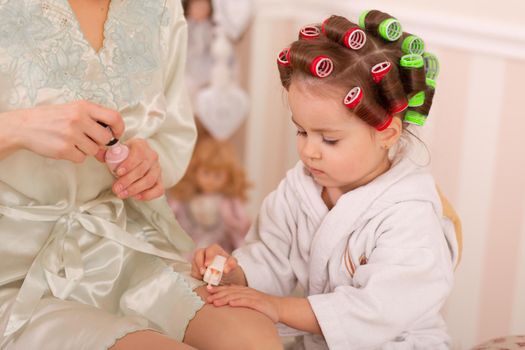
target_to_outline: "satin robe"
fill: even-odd
[[[189,265],[181,256],[193,248],[193,243],[175,220],[164,197],[148,202],[118,199],[110,190],[115,179],[104,165],[90,156],[81,164],[47,158],[21,149],[0,161],[0,308],[0,349],[106,349],[126,333],[141,329],[155,329],[180,340],[189,321],[204,302],[192,291],[199,283],[189,277]],[[122,141],[143,137],[159,155],[164,184],[167,189],[181,178],[190,158],[196,135],[194,121],[183,83],[187,37],[187,30],[180,0],[112,0],[104,30],[103,47],[96,53],[86,40],[67,0],[0,0],[0,112],[84,100],[91,101],[120,112],[127,126]]]

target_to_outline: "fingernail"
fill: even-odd
[[[128,192],[127,191],[123,191],[119,193],[118,196],[118,197],[122,198],[126,198],[128,196]]]
[[[202,276],[205,272],[205,269],[204,268],[200,268],[200,273]]]
[[[119,168],[117,171],[117,175],[121,176],[125,174],[126,171],[125,168]]]

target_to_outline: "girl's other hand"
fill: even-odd
[[[60,105],[42,106],[30,109],[7,112],[12,116],[11,120],[16,123],[17,127],[13,129],[17,140],[20,147],[48,158],[67,160],[77,163],[82,163],[87,156],[95,156],[114,136],[119,138],[124,131],[124,121],[118,112],[87,101],[77,101]],[[111,130],[99,125],[98,121],[102,122],[109,126]]]
[[[245,307],[253,309],[266,315],[275,323],[279,322],[280,316],[279,317],[280,298],[263,293],[251,288],[242,286],[220,286],[216,287],[206,288],[210,294],[205,301],[218,307],[228,305],[235,307]]]
[[[146,140],[138,138],[134,138],[125,143],[129,148],[129,156],[118,167],[116,171],[118,178],[112,186],[112,190],[119,198],[124,199],[132,197],[138,200],[146,201],[161,197],[165,191],[161,176],[161,170],[158,155],[149,145]]]

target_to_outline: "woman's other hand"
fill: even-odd
[[[138,200],[146,201],[154,199],[163,195],[165,191],[161,176],[161,169],[157,153],[149,145],[146,140],[138,138],[134,138],[125,143],[129,148],[129,154],[125,161],[116,168],[116,173],[118,177],[117,181],[113,185],[112,190],[119,198],[124,199],[132,197]]]

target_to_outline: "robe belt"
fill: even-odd
[[[126,219],[123,201],[113,196],[107,195],[98,198],[65,214],[56,214],[56,210],[44,206],[40,207],[30,206],[8,207],[0,205],[0,214],[15,219],[39,222],[56,222],[47,240],[37,255],[27,273],[12,308],[5,331],[3,336],[8,336],[20,330],[29,320],[45,292],[49,290],[57,298],[66,299],[84,277],[84,266],[78,240],[71,234],[82,229],[94,235],[112,240],[134,250],[172,260],[181,260],[180,254],[164,251],[145,241],[140,240],[124,230]]]

